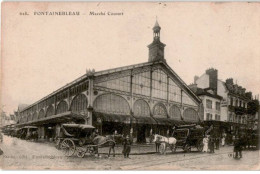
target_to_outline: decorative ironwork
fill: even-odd
[[[148,104],[145,100],[140,99],[136,101],[135,102],[133,108],[133,112],[135,116],[142,116],[140,117],[144,116],[149,117],[150,115],[150,108]]]
[[[155,105],[153,111],[153,115],[154,117],[167,118],[167,111],[165,105],[161,103],[159,103]]]
[[[127,100],[122,97],[121,96],[110,93],[108,94],[103,94],[97,97],[94,102],[93,106],[95,111],[98,112],[110,113],[119,114],[123,114],[130,115],[130,107],[127,101]]]
[[[71,111],[74,112],[80,112],[86,110],[87,110],[87,98],[84,94],[81,94],[77,95],[77,96],[73,98],[71,105]]]
[[[169,116],[174,119],[179,119],[180,121],[181,117],[181,113],[180,108],[175,105],[174,105],[170,107],[169,112]]]

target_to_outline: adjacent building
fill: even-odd
[[[225,132],[233,133],[242,132],[245,130],[248,125],[248,122],[252,116],[247,112],[247,107],[249,102],[252,101],[252,92],[246,92],[246,89],[234,83],[232,78],[227,79],[225,82],[219,79],[218,78],[218,70],[214,69],[215,68],[211,68],[206,70],[204,74],[199,77],[197,76],[194,77],[194,84],[190,85],[194,88],[194,86],[203,91],[202,94],[209,96],[209,94],[205,94],[205,91],[211,94],[211,97],[205,97],[204,109],[205,115],[204,120],[215,120],[210,122],[211,123],[221,128],[222,133]],[[220,113],[220,118],[218,115],[216,118],[216,114]],[[201,95],[199,90],[198,95]],[[215,111],[213,108],[215,104]],[[215,118],[213,115],[210,114],[215,114]],[[211,107],[212,109],[207,109]],[[209,115],[207,118],[207,114]]]
[[[135,142],[146,142],[151,133],[158,133],[164,135],[172,131],[172,126],[182,124],[199,123],[203,118],[203,106],[200,99],[173,70],[167,63],[165,57],[164,52],[165,44],[161,42],[160,37],[161,28],[156,20],[153,30],[153,42],[148,46],[149,50],[149,57],[147,62],[97,72],[93,71],[89,71],[79,78],[52,93],[38,101],[23,109],[18,111],[18,126],[33,125],[38,127],[39,137],[44,138],[54,136],[61,124],[69,122],[90,124],[99,129],[100,134],[112,134],[116,129],[119,134],[133,134]]]

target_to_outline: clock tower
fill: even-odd
[[[156,22],[153,28],[153,41],[149,46],[148,44],[149,52],[149,59],[148,61],[150,62],[164,60],[162,61],[166,61],[164,57],[164,48],[166,45],[164,43],[160,42],[160,33],[161,27],[159,25],[157,19]]]

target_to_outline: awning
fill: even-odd
[[[25,123],[21,123],[16,126],[20,127],[30,125],[34,125],[34,126],[46,124],[53,123],[64,123],[72,121],[84,121],[84,115],[76,114],[78,113],[73,113],[70,111],[68,112],[67,112],[51,116],[42,118],[37,120],[30,121]]]
[[[88,129],[94,129],[95,127],[91,125],[83,124],[62,124],[62,126],[72,128]]]
[[[155,125],[158,123],[151,117],[145,117],[137,116],[139,117],[136,116],[134,117],[136,121],[135,123],[140,124],[150,124]]]
[[[183,120],[184,124],[198,124],[199,122],[199,120]]]
[[[128,124],[132,123],[134,120],[134,118],[133,117],[129,115],[125,115],[111,114],[105,113],[93,112],[93,116],[97,119],[98,118],[102,120],[100,121],[107,122],[115,122],[119,123],[119,122],[123,123]]]
[[[173,126],[185,125],[184,124],[186,123],[184,121],[180,120],[169,119],[169,120]]]
[[[154,120],[155,119],[158,125],[164,125],[171,126],[172,124],[168,118],[156,118],[155,116]]]

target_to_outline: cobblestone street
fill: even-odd
[[[75,156],[71,157],[65,157],[62,152],[56,149],[52,143],[46,143],[32,142],[10,137],[4,136],[4,141],[1,145],[1,149],[5,152],[0,158],[3,169],[78,169],[101,170],[161,170],[172,169],[193,170],[226,169],[239,170],[247,168],[253,170],[260,169],[256,166],[259,162],[259,151],[243,151],[243,158],[237,161],[228,155],[232,152],[233,147],[230,146],[224,147],[212,154],[206,153],[196,152],[196,148],[192,153],[185,153],[179,148],[176,153],[172,153],[168,150],[166,155],[162,155],[154,153],[155,147],[151,145],[149,146],[133,146],[132,151],[131,159],[124,159],[120,152],[122,151],[121,147],[116,147],[116,157],[108,158],[105,153],[109,150],[106,148],[100,149],[101,157],[87,156],[83,158],[79,158]]]

